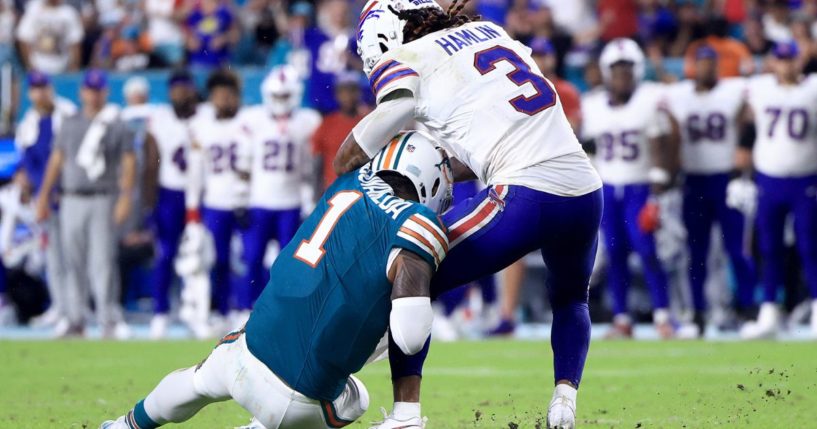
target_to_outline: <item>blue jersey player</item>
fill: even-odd
[[[198,365],[168,374],[146,398],[118,420],[103,423],[101,429],[147,429],[187,420],[208,404],[233,398],[256,417],[253,427],[278,428],[340,428],[353,422],[366,411],[369,401],[365,386],[351,374],[359,371],[369,358],[383,352],[375,350],[388,329],[401,351],[410,355],[422,349],[428,340],[432,316],[429,294],[431,276],[446,255],[449,241],[437,216],[450,202],[450,173],[446,157],[426,137],[416,132],[398,134],[372,163],[341,177],[329,188],[313,212],[273,264],[268,285],[259,298],[245,328],[225,336],[207,358]]]

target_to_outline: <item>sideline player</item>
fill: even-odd
[[[157,239],[158,253],[152,275],[153,288],[154,314],[150,326],[150,338],[160,339],[165,337],[169,321],[169,291],[173,276],[173,264],[177,254],[185,223],[185,189],[188,158],[187,154],[190,149],[188,123],[195,113],[198,100],[192,77],[186,70],[179,70],[172,73],[168,81],[170,105],[159,105],[154,107],[148,122],[148,135],[146,139],[146,167],[145,202],[147,206],[152,208],[154,225]]]
[[[455,178],[477,177],[488,187],[444,215],[452,250],[432,284],[432,299],[446,291],[501,270],[531,251],[540,250],[550,271],[547,288],[553,309],[552,342],[556,388],[548,413],[551,426],[573,428],[575,420],[575,400],[589,344],[588,283],[596,251],[598,230],[602,210],[601,181],[572,131],[553,85],[541,75],[530,55],[530,49],[510,38],[501,27],[460,14],[468,1],[454,2],[446,12],[433,1],[369,0],[361,15],[357,38],[360,53],[378,105],[348,136],[335,160],[336,172],[345,173],[368,161],[383,145],[381,140],[413,119],[425,125],[442,145],[460,161],[455,162]],[[395,389],[395,407],[380,427],[421,428],[419,397],[422,366],[428,350],[410,358],[391,346],[390,360]]]
[[[235,211],[245,208],[248,190],[248,170],[249,131],[242,118],[239,77],[227,70],[217,70],[208,77],[207,87],[214,112],[207,110],[198,112],[191,120],[190,129],[192,142],[189,160],[188,184],[186,189],[187,231],[197,231],[198,222],[202,222],[212,236],[215,246],[215,258],[211,278],[213,302],[221,316],[226,316],[230,308],[231,284],[230,246],[233,235],[239,230]]]
[[[764,295],[757,321],[745,324],[740,335],[747,339],[774,337],[782,324],[780,310],[777,304],[777,292],[785,279],[784,240],[786,219],[790,214],[794,219],[794,234],[812,303],[811,325],[813,333],[817,334],[817,75],[803,76],[797,60],[798,49],[795,43],[781,43],[774,47],[772,65],[774,74],[757,76],[749,79],[747,101],[753,113],[756,126],[756,138],[752,154],[757,190],[757,221],[758,239],[762,260],[762,279]]]
[[[741,310],[752,306],[752,294],[756,281],[753,263],[744,239],[746,220],[741,213],[727,205],[727,187],[732,173],[736,167],[736,151],[740,138],[746,137],[740,128],[744,106],[745,80],[740,78],[718,79],[718,59],[716,51],[708,45],[702,45],[695,53],[695,78],[672,85],[666,92],[666,105],[680,127],[680,154],[681,168],[684,173],[683,198],[683,219],[687,233],[687,243],[690,259],[688,272],[696,324],[700,335],[704,335],[706,303],[704,287],[707,276],[707,267],[713,223],[718,222],[726,252],[737,280],[736,307]]]
[[[171,373],[127,414],[101,425],[101,429],[152,429],[169,422],[184,422],[208,404],[233,398],[254,416],[253,428],[260,422],[266,429],[289,428],[339,428],[352,423],[365,412],[370,401],[365,386],[351,374],[360,370],[370,357],[381,354],[375,350],[388,329],[400,350],[409,355],[420,351],[427,342],[433,316],[429,297],[431,276],[445,257],[449,242],[437,216],[450,202],[450,173],[447,160],[429,138],[416,131],[398,134],[371,164],[339,178],[329,189],[289,245],[285,247],[271,269],[270,281],[259,299],[245,328],[224,337],[209,357],[196,366]]]
[[[261,85],[263,105],[247,109],[245,124],[250,128],[251,144],[249,211],[249,228],[243,233],[244,257],[247,273],[237,296],[237,307],[245,321],[253,304],[267,283],[268,276],[264,266],[264,258],[269,240],[276,239],[281,249],[287,245],[300,225],[302,198],[312,204],[312,196],[301,197],[304,189],[312,190],[307,180],[311,170],[311,163],[306,159],[312,135],[321,122],[321,115],[312,109],[300,108],[303,86],[301,79],[292,66],[280,66],[271,70]]]
[[[614,321],[607,338],[632,338],[632,321],[628,313],[627,299],[631,274],[628,265],[629,253],[634,250],[641,259],[646,282],[653,302],[653,321],[662,338],[672,337],[674,330],[670,321],[667,278],[657,254],[654,233],[655,225],[645,225],[651,199],[670,184],[671,177],[663,154],[667,151],[666,140],[671,131],[671,124],[660,107],[663,93],[658,84],[642,82],[645,64],[643,52],[634,41],[627,39],[615,39],[606,45],[600,57],[600,66],[607,90],[592,93],[582,100],[582,139],[594,141],[596,147],[595,164],[604,182],[604,199],[605,209],[602,221],[606,250],[609,256],[608,282],[613,301]]]

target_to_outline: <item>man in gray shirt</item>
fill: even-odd
[[[50,208],[47,197],[58,182],[61,192],[60,211],[61,235],[66,266],[65,315],[69,323],[63,330],[57,332],[57,336],[80,336],[84,334],[84,320],[89,286],[94,299],[99,323],[104,338],[126,337],[128,333],[118,301],[118,293],[116,228],[126,220],[131,208],[131,195],[135,178],[135,157],[133,149],[133,134],[119,117],[118,107],[107,104],[107,76],[101,70],[90,70],[85,74],[80,92],[81,110],[66,119],[56,137],[37,204],[37,218],[41,221],[48,217]]]

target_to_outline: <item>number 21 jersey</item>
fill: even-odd
[[[817,77],[811,74],[798,84],[792,85],[781,85],[773,75],[762,75],[749,79],[747,101],[753,112],[756,126],[756,137],[753,158],[756,169],[761,173],[776,177],[801,177],[817,173]]]
[[[542,76],[531,57],[529,48],[514,40],[500,27],[488,22],[478,21],[435,32],[386,52],[374,67],[370,77],[370,84],[378,102],[396,90],[409,90],[416,101],[415,116],[451,154],[467,165],[487,185],[503,184],[523,185],[536,190],[569,196],[584,194],[599,188],[599,181],[571,128],[553,85]],[[541,164],[565,155],[570,165],[559,165],[565,170],[577,173],[568,176],[542,172]]]

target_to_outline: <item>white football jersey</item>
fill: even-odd
[[[600,181],[568,123],[559,98],[552,84],[543,77],[530,55],[530,49],[509,37],[501,27],[488,22],[478,21],[450,29],[435,32],[386,52],[370,74],[370,84],[378,102],[393,91],[402,89],[411,91],[416,102],[415,116],[450,153],[464,163],[486,184],[513,184],[562,195],[582,195],[599,188]],[[546,163],[560,157],[566,162]]]
[[[714,88],[707,91],[696,91],[694,81],[688,80],[671,85],[666,93],[665,104],[679,125],[681,138],[681,166],[685,172],[695,174],[713,174],[730,172],[734,167],[734,159],[739,137],[738,129],[740,112],[745,100],[746,80],[741,78],[721,79]]]
[[[156,105],[153,110],[148,122],[148,131],[155,140],[158,148],[160,161],[158,182],[160,186],[167,189],[181,191],[185,189],[188,152],[190,148],[190,128],[188,120],[178,118],[171,105]]]
[[[278,119],[272,117],[264,106],[253,106],[247,113],[246,117],[251,136],[250,187],[249,206],[277,210],[297,208],[301,206],[301,186],[304,182],[304,178],[311,170],[307,155],[310,148],[309,144],[313,133],[321,123],[321,116],[317,111],[310,109],[296,109],[289,117]]]
[[[799,177],[817,173],[817,76],[811,75],[797,85],[781,85],[773,75],[759,75],[748,80],[747,101],[754,114],[756,129],[756,137],[753,153],[754,167],[761,173],[776,177]]]
[[[209,208],[225,210],[232,210],[243,206],[246,202],[246,182],[239,177],[239,171],[247,171],[245,163],[250,149],[250,132],[245,120],[245,111],[243,110],[231,119],[216,119],[210,112],[197,113],[191,121],[191,133],[193,141],[202,149],[204,161],[203,205]]]
[[[665,88],[661,85],[649,82],[645,82],[640,84],[625,105],[612,106],[607,91],[593,92],[582,98],[582,138],[595,140],[596,146],[595,164],[604,183],[614,185],[625,185],[649,182],[648,173],[652,165],[650,139],[670,132],[670,124],[662,105]]]

